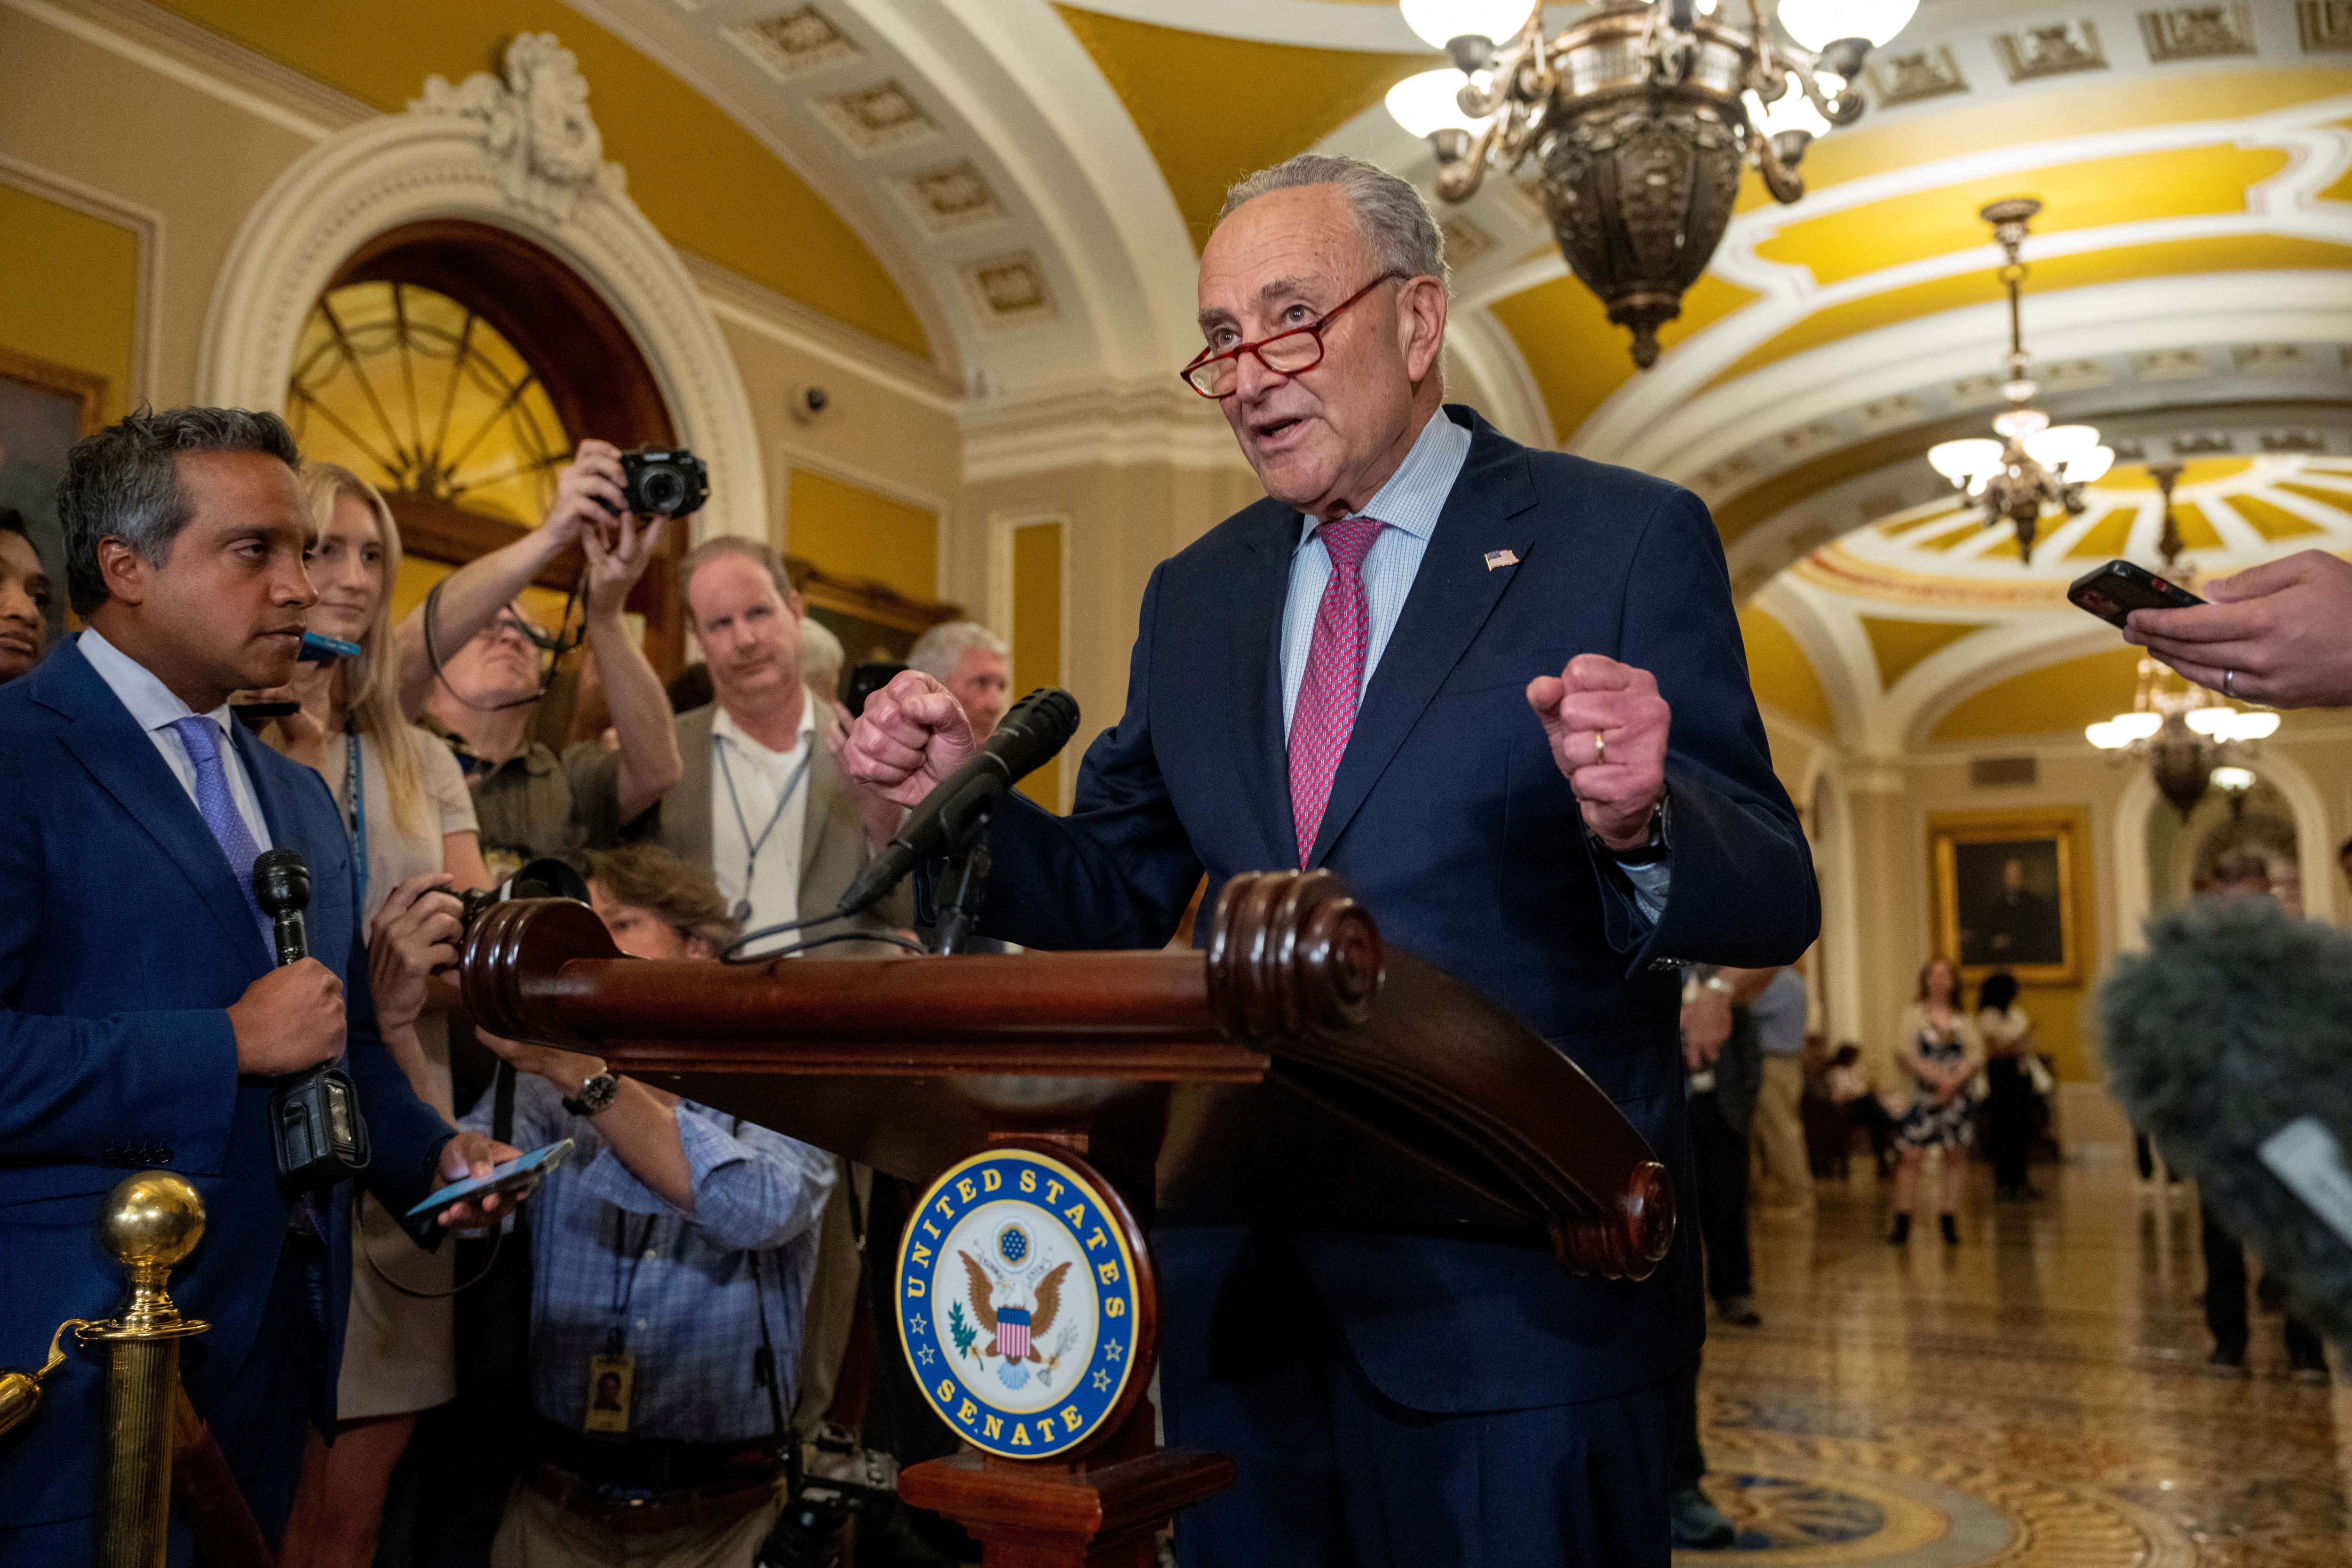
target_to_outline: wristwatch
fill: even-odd
[[[608,1068],[585,1078],[575,1097],[566,1097],[561,1101],[563,1110],[573,1116],[591,1118],[609,1109],[616,1100],[619,1090],[619,1078]]]

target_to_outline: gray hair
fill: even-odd
[[[968,650],[977,647],[1009,658],[1009,649],[1005,641],[982,625],[967,620],[940,624],[926,631],[915,644],[908,656],[907,666],[944,683],[951,678]]]
[[[274,414],[230,408],[185,407],[156,413],[142,409],[77,442],[68,452],[66,472],[58,488],[58,507],[64,537],[69,604],[85,619],[110,596],[99,564],[98,545],[107,537],[121,541],[152,566],[168,563],[174,541],[194,516],[196,504],[183,483],[177,459],[183,453],[251,452],[278,458],[294,471],[300,468],[299,447],[282,418]]]
[[[1421,194],[1412,184],[1370,163],[1349,157],[1300,153],[1277,165],[1256,172],[1230,187],[1218,216],[1220,221],[1248,202],[1273,191],[1329,184],[1340,187],[1362,236],[1381,269],[1407,277],[1435,276],[1451,290],[1443,235]]]
[[[845,648],[835,633],[812,615],[803,616],[801,623],[801,664],[803,679],[813,684],[816,676],[828,674],[835,679],[827,684],[836,684],[839,672],[845,660]]]
[[[701,568],[722,555],[740,555],[755,563],[768,573],[780,596],[789,603],[795,590],[782,556],[764,542],[740,535],[717,533],[688,552],[679,563],[677,578],[677,593],[691,626],[694,618],[689,595],[691,582]]]

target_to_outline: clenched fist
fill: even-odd
[[[346,1026],[343,983],[318,959],[307,957],[295,963],[277,968],[251,984],[227,1011],[236,1043],[238,1073],[272,1078],[289,1075],[336,1058],[345,1047]]]
[[[1543,726],[1556,763],[1572,786],[1587,825],[1612,850],[1635,850],[1647,841],[1655,807],[1664,785],[1664,769],[1671,715],[1651,673],[1593,653],[1572,658],[1559,677],[1537,677],[1525,694]]]
[[[896,675],[887,687],[870,695],[841,750],[839,764],[858,785],[870,805],[865,815],[869,843],[878,848],[898,821],[898,808],[916,805],[973,755],[978,747],[969,721],[958,700],[940,682],[919,671],[908,670]]]

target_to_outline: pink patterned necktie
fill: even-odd
[[[1289,785],[1301,867],[1307,863],[1328,801],[1336,771],[1349,738],[1362,685],[1368,650],[1369,612],[1360,566],[1384,524],[1374,518],[1358,516],[1323,523],[1318,530],[1332,565],[1317,613],[1307,666],[1296,700],[1288,741]]]

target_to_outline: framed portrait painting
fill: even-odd
[[[1992,819],[1973,816],[1929,819],[1934,944],[1937,956],[1955,962],[1970,985],[1996,969],[2008,970],[2023,984],[2075,984],[2084,978],[2083,924],[2079,909],[2081,824],[2069,815],[2021,816]]]
[[[50,613],[49,640],[53,645],[63,633],[64,581],[63,538],[57,513],[56,489],[63,472],[67,449],[78,439],[100,428],[107,389],[107,378],[0,348],[0,506],[15,509],[23,518],[36,551],[58,588]]]

